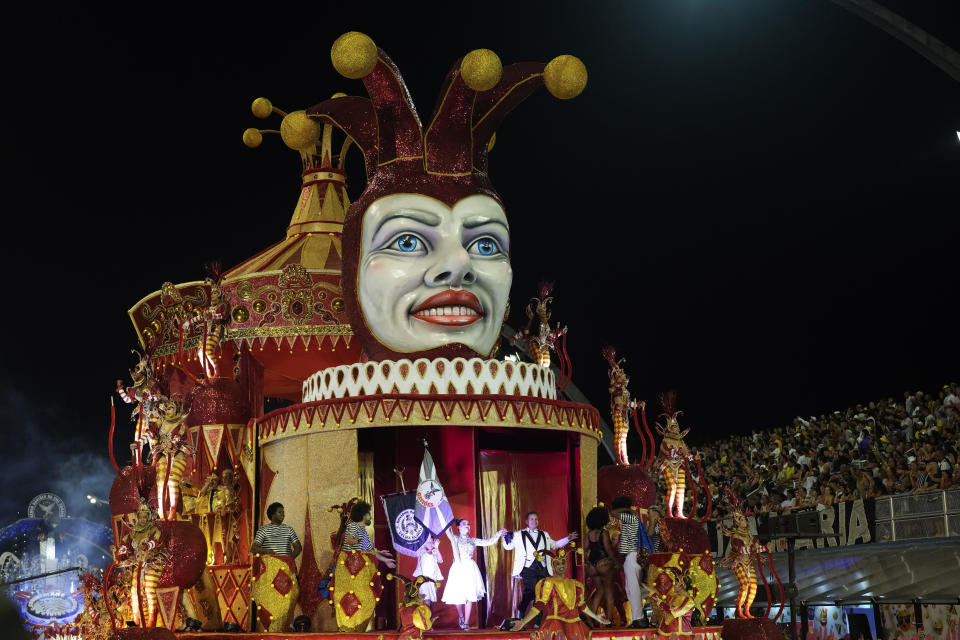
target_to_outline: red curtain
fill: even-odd
[[[571,530],[569,508],[571,491],[570,464],[567,452],[535,452],[480,451],[480,482],[479,493],[484,534],[488,535],[500,527],[515,531],[525,526],[524,515],[531,510],[538,513],[540,529],[548,532],[554,540],[563,537]],[[497,626],[511,614],[511,576],[513,553],[498,546],[484,549],[487,583],[487,627]]]

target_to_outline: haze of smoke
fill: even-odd
[[[43,492],[54,492],[65,501],[68,516],[85,518],[105,524],[109,523],[109,508],[91,504],[85,496],[90,495],[107,498],[115,474],[107,456],[108,417],[105,406],[106,398],[100,406],[105,408],[98,413],[95,402],[78,410],[71,410],[57,403],[54,391],[32,393],[8,375],[0,375],[0,448],[3,456],[0,469],[0,528],[26,515],[27,506],[32,497]],[[98,419],[103,420],[101,425],[92,424]]]

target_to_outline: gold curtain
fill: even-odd
[[[358,451],[358,477],[357,496],[362,500],[374,507],[374,453],[369,451]],[[374,538],[373,518],[376,512],[375,508],[371,510],[371,525],[366,529],[372,541]]]
[[[509,452],[481,452],[480,487],[482,535],[487,538],[502,527],[510,531],[516,529],[520,520],[520,498],[516,483],[518,461]],[[487,607],[487,627],[496,626],[512,613],[512,552],[505,551],[499,542],[494,546],[483,548],[486,569]]]

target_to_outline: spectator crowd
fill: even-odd
[[[749,435],[735,435],[691,450],[700,455],[703,472],[714,499],[713,519],[726,515],[719,498],[724,486],[732,486],[754,513],[778,513],[811,508],[821,510],[840,502],[914,492],[918,493],[960,486],[955,475],[960,446],[960,386],[952,382],[936,393],[904,393],[902,400],[888,398],[824,415],[795,418],[791,425],[764,431],[755,430]],[[698,515],[703,515],[705,507],[702,496],[698,506]],[[689,492],[687,510],[691,509]]]

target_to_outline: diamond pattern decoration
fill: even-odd
[[[353,576],[355,576],[360,573],[366,565],[367,561],[365,556],[362,552],[356,551],[351,551],[344,561],[344,565],[348,572]]]
[[[272,584],[275,590],[282,595],[288,594],[293,585],[293,581],[292,580],[286,571],[279,571],[272,582]]]
[[[236,593],[237,589],[233,576],[229,572],[225,572],[222,584],[220,586],[220,590],[225,601],[228,603],[232,602],[233,598]]]
[[[351,617],[360,609],[361,603],[357,596],[350,591],[341,598],[339,603],[340,607],[348,617]]]

